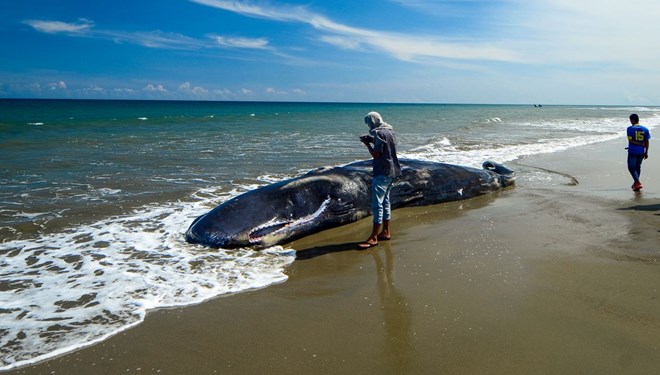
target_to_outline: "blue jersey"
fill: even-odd
[[[651,137],[649,131],[646,127],[639,125],[634,125],[627,128],[627,137],[629,142],[628,151],[629,154],[638,155],[642,155],[646,153],[645,145]]]

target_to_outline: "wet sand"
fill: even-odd
[[[395,211],[394,239],[369,250],[355,251],[355,243],[364,238],[371,228],[369,219],[294,242],[299,258],[288,270],[289,280],[281,284],[241,294],[221,297],[196,306],[150,312],[144,323],[104,342],[37,365],[7,372],[18,374],[104,374],[147,373],[176,374],[335,374],[339,373],[370,374],[444,373],[451,374],[535,374],[542,373],[643,374],[658,373],[660,364],[660,158],[651,147],[651,158],[643,163],[643,193],[631,192],[622,140],[556,154],[536,156],[509,165],[522,174],[517,186],[491,195],[461,202]]]

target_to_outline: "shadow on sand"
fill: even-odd
[[[308,249],[300,250],[296,251],[296,260],[302,260],[311,259],[320,256],[332,253],[336,253],[350,251],[364,251],[365,249],[359,247],[359,242],[351,242],[347,243],[322,246],[314,247]]]
[[[660,211],[660,204],[651,204],[649,205],[638,205],[625,208],[620,208],[617,210],[630,210],[639,211],[652,212],[656,212]],[[660,213],[656,213],[656,215],[660,215]]]

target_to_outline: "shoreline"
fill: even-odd
[[[574,373],[578,372],[631,374],[655,372],[660,364],[660,274],[656,268],[660,262],[660,160],[652,149],[642,168],[643,191],[637,195],[630,190],[631,179],[626,170],[623,140],[614,140],[552,154],[536,155],[509,166],[535,178],[520,179],[518,186],[470,200],[394,211],[395,238],[369,250],[357,251],[351,246],[369,233],[370,219],[313,235],[292,243],[300,258],[286,270],[290,280],[263,289],[220,297],[195,306],[150,311],[144,323],[92,346],[34,365],[2,372],[14,374],[64,373],[69,374],[144,372],[163,373],[363,373]],[[571,186],[566,175],[576,178],[579,183]]]

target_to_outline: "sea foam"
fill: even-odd
[[[196,304],[217,296],[263,287],[286,280],[285,268],[295,259],[295,250],[277,247],[260,252],[244,249],[233,250],[213,249],[185,243],[182,232],[196,216],[208,210],[209,201],[200,200],[193,202],[178,202],[162,205],[147,205],[125,216],[111,217],[97,222],[32,239],[17,240],[0,243],[0,267],[6,287],[0,294],[0,371],[46,359],[97,342],[140,323],[149,309]],[[199,191],[199,196],[216,197],[215,191]]]

